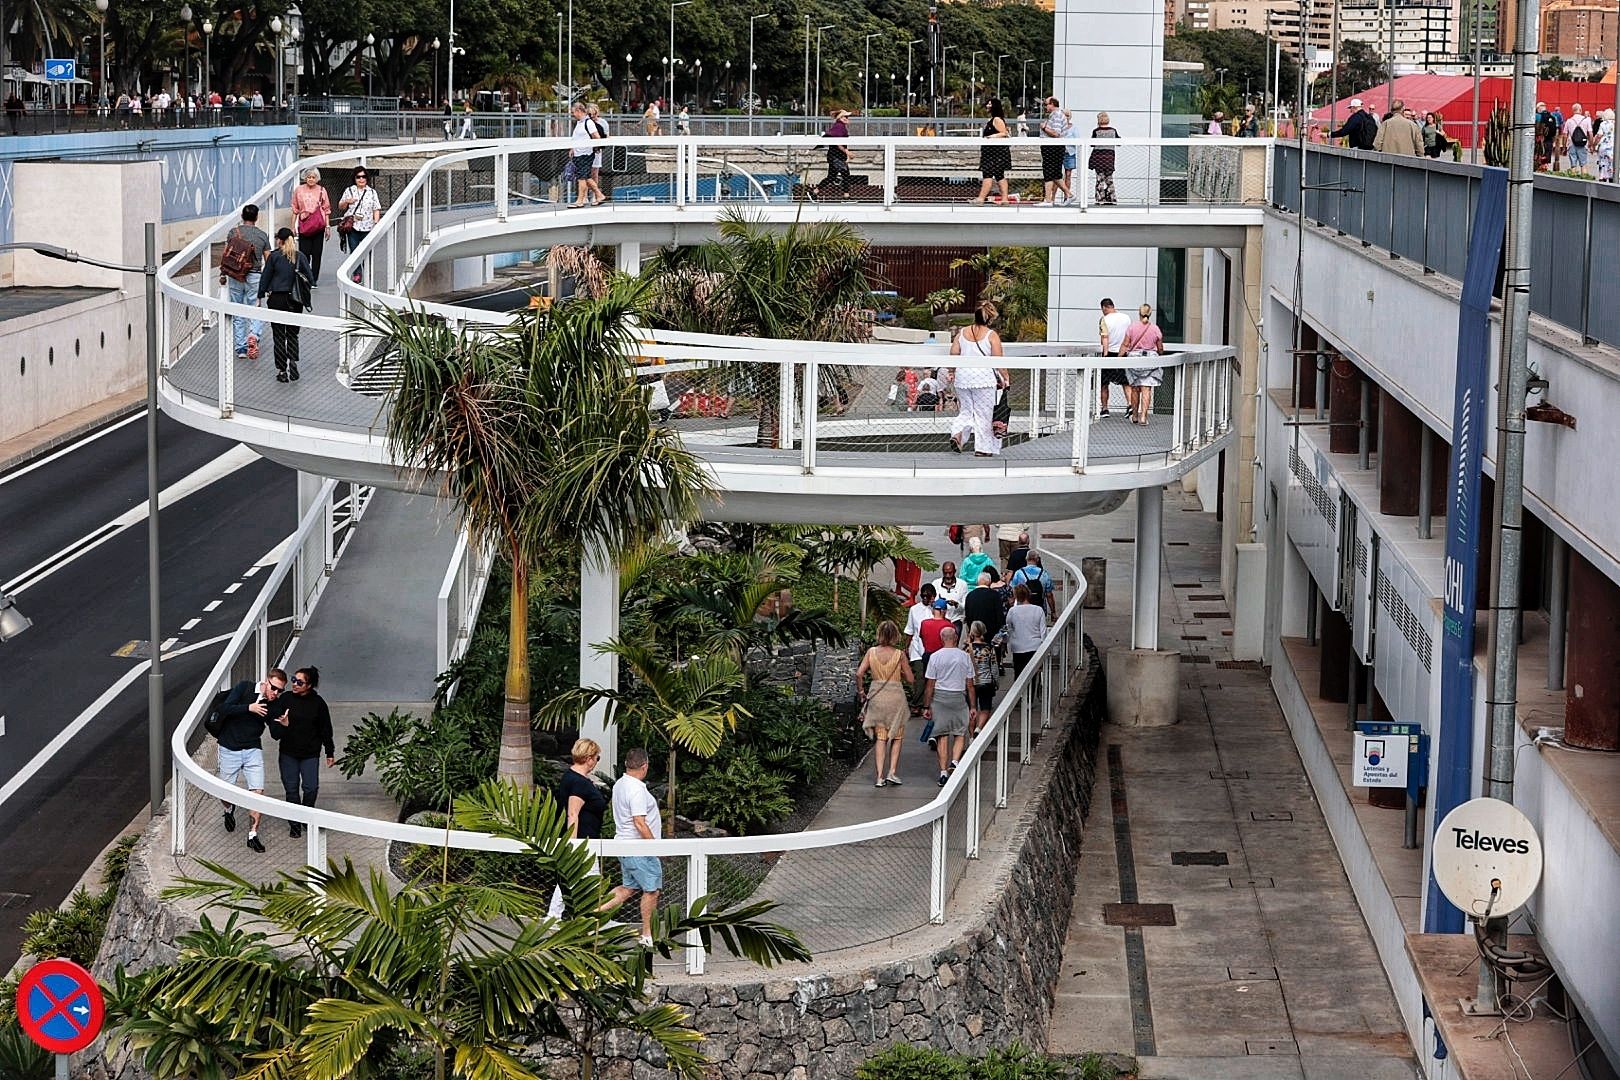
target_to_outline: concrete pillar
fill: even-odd
[[[1159,644],[1161,549],[1163,502],[1163,489],[1157,486],[1138,488],[1136,495],[1136,526],[1133,601],[1132,646],[1137,649],[1157,650]]]
[[[1378,476],[1381,513],[1398,516],[1415,516],[1418,511],[1419,463],[1424,424],[1385,390],[1379,390],[1380,435]]]
[[[641,246],[638,240],[619,244],[617,248],[616,266],[619,271],[637,277],[641,272]]]
[[[1086,592],[1082,605],[1083,609],[1102,609],[1106,607],[1106,579],[1107,559],[1103,557],[1089,556],[1082,558],[1081,570],[1086,586]]]
[[[1110,721],[1123,727],[1155,727],[1174,725],[1177,721],[1180,669],[1180,652],[1114,647],[1107,652],[1107,702]]]
[[[1574,551],[1569,553],[1566,717],[1565,739],[1572,745],[1589,749],[1620,750],[1620,668],[1613,659],[1620,654],[1620,587]]]
[[[1343,357],[1336,357],[1331,364],[1329,398],[1329,418],[1330,422],[1329,447],[1331,453],[1353,454],[1358,452],[1360,421],[1360,399],[1362,376],[1351,361]]]
[[[589,556],[583,561],[581,578],[580,663],[579,682],[582,687],[614,688],[618,684],[618,660],[613,655],[600,652],[594,647],[617,637],[619,631],[620,585],[617,565],[610,559],[598,560]],[[600,770],[616,775],[619,765],[616,724],[607,723],[607,705],[601,702],[586,713],[579,728],[581,736],[595,740],[603,748]]]

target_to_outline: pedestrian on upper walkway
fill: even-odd
[[[994,573],[987,569],[978,576],[975,587],[967,593],[963,603],[964,619],[967,624],[981,623],[986,627],[987,640],[993,639],[1003,627],[1005,619],[1005,607],[995,584]]]
[[[570,839],[598,840],[608,805],[607,797],[593,778],[593,773],[600,761],[601,749],[599,744],[589,738],[579,738],[572,745],[570,767],[562,772],[557,787],[557,800],[563,809]],[[558,885],[553,892],[548,913],[551,918],[561,918],[565,913],[565,899]]]
[[[1042,205],[1064,206],[1072,197],[1072,190],[1065,176],[1064,159],[1067,152],[1066,141],[1072,133],[1072,124],[1056,97],[1050,95],[1045,101],[1046,113],[1040,128],[1040,135],[1048,141],[1041,146],[1042,177],[1044,188]]]
[[[279,767],[287,802],[309,807],[315,805],[320,785],[319,769],[322,752],[328,769],[335,764],[334,736],[329,708],[318,692],[319,670],[311,666],[297,669],[288,685],[292,693],[280,695],[265,714],[272,736],[280,744]],[[295,838],[303,835],[303,824],[292,820],[289,824],[289,835]]]
[[[1095,201],[1098,206],[1116,205],[1117,199],[1114,178],[1117,164],[1116,151],[1110,148],[1093,147],[1086,166],[1095,174]],[[1091,133],[1092,140],[1120,139],[1121,135],[1110,123],[1108,113],[1100,111],[1097,115],[1097,125]]]
[[[1352,112],[1341,127],[1329,133],[1329,139],[1344,137],[1349,148],[1357,150],[1373,150],[1378,136],[1379,128],[1378,122],[1372,113],[1372,108],[1357,97],[1351,100]]]
[[[855,680],[863,705],[861,715],[863,729],[874,741],[875,787],[903,784],[896,771],[910,711],[906,686],[913,681],[913,673],[905,653],[897,647],[901,633],[892,621],[884,620],[877,628],[875,645],[865,652],[856,673]]]
[[[1238,125],[1236,133],[1239,137],[1255,138],[1260,136],[1260,125],[1254,104],[1247,104],[1245,108],[1245,113]]]
[[[381,219],[382,213],[380,196],[371,185],[368,171],[363,167],[358,167],[353,171],[351,184],[340,197],[338,208],[341,215],[339,226],[340,251],[353,251]],[[361,266],[356,266],[351,279],[357,283],[362,281],[363,273]]]
[[[1562,131],[1567,150],[1570,169],[1584,175],[1588,175],[1589,155],[1589,146],[1592,134],[1592,125],[1591,118],[1584,114],[1582,105],[1577,103],[1572,106],[1572,114],[1563,124]]]
[[[1009,146],[1002,144],[980,145],[980,169],[982,180],[979,195],[971,202],[983,205],[990,196],[993,187],[999,187],[1001,203],[1006,204],[1010,201],[1009,185],[1005,175],[1011,170],[1011,155]],[[1005,140],[1010,137],[1001,100],[993,97],[986,103],[988,118],[981,132],[981,138]]]
[[[1208,123],[1206,130],[1206,135],[1217,136],[1221,136],[1226,134],[1224,127],[1224,111],[1216,110]]]
[[[218,775],[226,784],[236,785],[239,781],[252,793],[262,795],[265,789],[262,738],[271,706],[279,700],[287,685],[287,674],[278,667],[272,667],[260,683],[244,680],[233,687],[217,710]],[[246,846],[257,853],[264,853],[266,849],[259,837],[261,811],[254,809],[249,811],[249,828]],[[223,823],[226,832],[234,832],[236,824],[234,803],[223,802]]]
[[[967,438],[971,435],[976,457],[989,457],[1001,453],[1001,440],[994,427],[994,412],[998,393],[1009,381],[1008,369],[997,367],[964,367],[954,369],[953,380],[964,423],[961,436],[952,440],[957,452],[964,451]],[[992,303],[984,301],[976,307],[973,325],[962,328],[955,336],[950,349],[951,355],[971,357],[999,357],[1003,355],[1002,341],[991,325],[999,313]]]
[[[988,722],[994,707],[994,700],[998,687],[999,660],[991,632],[984,621],[972,621],[967,628],[968,642],[967,651],[973,667],[972,707],[969,737],[976,736]]]
[[[229,232],[220,258],[220,284],[226,287],[228,300],[234,304],[257,305],[262,270],[270,248],[270,239],[257,224],[259,213],[257,205],[250,203],[242,207],[240,223]],[[257,359],[263,328],[262,320],[231,315],[235,354],[236,359]]]
[[[1034,602],[1030,586],[1022,581],[1013,586],[1014,603],[1007,613],[1006,622],[1008,648],[1012,655],[1015,678],[1021,674],[1039,647],[1046,631],[1046,611]]]
[[[1123,356],[1125,336],[1131,325],[1129,316],[1117,310],[1112,298],[1103,298],[1100,303],[1101,316],[1099,322],[1100,354],[1105,357]],[[1131,414],[1134,407],[1134,398],[1128,378],[1123,367],[1111,367],[1102,369],[1099,400],[1100,412],[1099,419],[1106,419],[1109,413],[1110,385],[1117,384],[1124,388],[1127,401],[1127,415]]]
[[[1146,427],[1151,412],[1153,389],[1163,383],[1163,367],[1155,364],[1151,366],[1133,366],[1126,369],[1133,409],[1132,422]],[[1152,320],[1152,306],[1143,303],[1139,308],[1140,320],[1127,329],[1122,347],[1127,357],[1158,357],[1163,351],[1163,332]]]
[[[1379,152],[1401,156],[1423,156],[1423,137],[1422,130],[1412,117],[1410,110],[1398,108],[1380,127],[1374,141],[1374,149]]]
[[[291,205],[300,249],[308,258],[310,267],[310,280],[312,287],[318,287],[324,246],[330,226],[332,209],[328,193],[321,183],[321,175],[318,169],[308,168],[302,175],[302,183],[292,191]]]
[[[994,577],[995,569],[992,557],[983,551],[983,540],[978,536],[971,536],[967,540],[968,554],[962,562],[961,577],[976,582],[981,574],[989,571]]]
[[[968,590],[965,578],[958,575],[956,562],[948,560],[941,565],[941,577],[933,583],[937,597],[944,598],[947,602],[947,618],[954,622],[959,622],[963,617],[962,605]]]
[[[1597,177],[1600,181],[1613,182],[1615,178],[1616,116],[1615,110],[1611,108],[1603,111],[1600,115],[1601,126],[1598,131],[1595,141],[1596,151]]]
[[[818,194],[823,197],[834,193],[843,199],[848,197],[851,180],[849,147],[843,141],[836,141],[828,144],[826,149],[827,165],[827,175],[819,188]],[[832,120],[824,134],[825,139],[842,140],[849,138],[848,120],[850,115],[847,110],[838,109],[833,113]]]
[[[290,229],[284,227],[277,232],[278,248],[268,257],[260,278],[257,295],[273,310],[300,313],[308,308],[308,290],[312,287],[313,273],[307,256],[299,250],[298,242]],[[272,323],[277,382],[297,381],[299,377],[300,327],[296,324],[279,320]]]
[[[926,583],[919,588],[917,601],[908,610],[907,620],[903,632],[903,646],[907,651],[913,674],[913,711],[920,710],[924,667],[926,663],[926,652],[922,636],[922,624],[933,617],[936,591],[932,584]]]

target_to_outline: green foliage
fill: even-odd
[[[934,330],[934,310],[929,306],[925,304],[907,307],[901,312],[901,319],[904,326],[911,329],[924,330]]]
[[[1268,58],[1268,42],[1264,35],[1245,29],[1183,30],[1165,39],[1165,59],[1203,63],[1205,85],[1224,86],[1231,94],[1230,103],[1240,102],[1246,84],[1268,93],[1271,85]],[[1282,101],[1291,102],[1296,99],[1298,66],[1284,50],[1277,86]],[[1228,116],[1235,110],[1227,107]],[[1218,73],[1225,68],[1224,77]]]
[[[40,958],[63,957],[87,966],[93,962],[99,949],[121,883],[127,871],[131,852],[139,836],[133,834],[119,838],[107,851],[103,863],[103,889],[94,893],[81,885],[62,908],[34,911],[23,922],[23,951]],[[8,1013],[13,1006],[13,991],[3,1007]]]
[[[50,1080],[54,1075],[54,1058],[26,1036],[12,1015],[0,1019],[0,1080]],[[8,991],[8,998],[14,998],[15,985],[9,982],[0,988]]]
[[[720,762],[707,768],[699,778],[687,787],[687,805],[691,815],[710,821],[735,835],[744,835],[764,830],[793,809],[786,780],[781,774],[766,767],[752,749],[742,748],[733,752]]]
[[[552,800],[530,789],[490,782],[455,802],[454,824],[517,842],[563,891],[569,914],[559,920],[544,918],[552,888],[519,882],[415,882],[396,889],[380,871],[361,872],[348,862],[284,874],[274,882],[251,881],[208,862],[209,879],[187,879],[164,895],[233,914],[223,928],[208,923],[183,939],[177,960],[132,977],[120,970],[108,1010],[114,1037],[133,1045],[156,1080],[295,1077],[308,1080],[387,1076],[415,1080],[427,1073],[473,1080],[539,1080],[538,1066],[523,1056],[537,1037],[572,1043],[587,1077],[604,1037],[615,1031],[657,1043],[673,1073],[695,1080],[705,1072],[699,1037],[678,1008],[649,1002],[649,964],[636,940],[637,928],[612,922],[605,906],[611,887],[584,846],[567,843],[566,822]],[[667,959],[691,937],[709,949],[717,936],[728,952],[765,966],[811,958],[791,932],[763,921],[768,902],[717,911],[699,901],[685,911],[660,911],[653,920],[654,949]]]
[[[1335,80],[1340,98],[1360,93],[1388,81],[1388,70],[1382,53],[1372,45],[1361,40],[1346,39],[1341,41],[1334,69],[1318,77],[1314,84],[1314,91],[1322,95],[1321,103],[1328,104]]]
[[[1046,322],[1048,253],[1044,248],[1016,247],[991,247],[975,256],[951,261],[952,270],[968,265],[983,275],[984,283],[980,298],[994,303],[999,311],[1002,336],[1010,340],[1031,341],[1044,339]]]
[[[422,809],[448,810],[457,795],[472,790],[495,771],[502,724],[499,712],[479,712],[460,702],[436,709],[430,721],[394,708],[386,717],[374,712],[366,715],[348,737],[337,763],[345,777],[352,779],[374,766],[379,782],[408,815]],[[556,779],[556,764],[538,757],[531,763],[535,785],[548,788]]]
[[[984,1058],[971,1058],[934,1049],[897,1044],[857,1066],[854,1080],[1113,1080],[1118,1072],[1102,1058],[1092,1054],[1081,1061],[1078,1070],[1060,1059],[1038,1054],[1016,1042],[1009,1047],[992,1049]],[[1107,1071],[1098,1072],[1089,1068],[1092,1063],[1100,1063]]]
[[[933,291],[924,299],[930,309],[935,312],[942,313],[953,307],[959,307],[965,303],[966,297],[961,288],[947,287]]]

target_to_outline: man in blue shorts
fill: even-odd
[[[649,755],[643,747],[627,751],[623,773],[613,786],[612,805],[616,839],[661,839],[661,821],[658,805],[645,783],[649,768]],[[652,945],[651,921],[662,885],[661,863],[657,856],[620,856],[622,884],[614,888],[608,908],[615,909],[640,892],[641,943],[645,948]]]

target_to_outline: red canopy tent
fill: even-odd
[[[1436,112],[1444,118],[1447,135],[1467,147],[1472,146],[1474,126],[1469,123],[1473,110],[1473,77],[1466,75],[1416,74],[1395,78],[1392,97],[1417,112],[1420,121],[1424,112]],[[1599,83],[1543,80],[1538,82],[1538,100],[1560,109],[1567,118],[1573,105],[1580,102],[1589,114],[1613,105],[1614,94]],[[1351,112],[1350,101],[1358,97],[1372,106],[1376,115],[1383,116],[1391,96],[1388,82],[1339,99],[1335,104],[1315,109],[1311,116],[1324,124],[1341,125]],[[1495,105],[1509,103],[1513,81],[1505,76],[1480,79],[1478,127],[1482,129]]]

